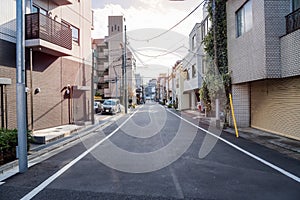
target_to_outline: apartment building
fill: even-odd
[[[186,79],[187,74],[183,67],[182,61],[181,60],[176,62],[173,68],[173,72],[175,75],[175,100],[178,107],[178,110],[182,110],[189,109],[189,103],[190,99],[189,98],[189,94],[184,93],[184,82]]]
[[[97,75],[98,77],[98,91],[103,99],[112,98],[118,98],[123,100],[124,92],[124,86],[123,67],[125,51],[124,49],[125,45],[124,44],[125,40],[124,35],[124,20],[123,16],[108,16],[108,36],[102,39],[93,39],[93,49],[95,49],[97,62],[96,67],[98,71]],[[131,51],[126,47],[126,68],[128,96],[131,101],[136,104],[136,93],[135,72],[136,68],[135,59]]]
[[[263,0],[259,1],[253,0],[227,0],[228,60],[229,68],[232,75],[232,84],[233,102],[235,109],[238,126],[243,127],[252,127],[293,138],[300,139],[300,50],[300,0]]]
[[[90,92],[92,63],[91,38],[92,20],[91,1],[67,0],[26,0],[25,33],[25,40],[26,52],[25,54],[27,98],[27,114],[28,128],[36,130],[71,123],[82,123],[90,120],[91,96]],[[0,1],[0,86],[1,90],[0,105],[0,114],[1,127],[12,129],[16,127],[16,36],[16,32],[21,30],[16,30],[16,1],[12,0]]]
[[[157,79],[156,95],[156,99],[162,102],[166,102],[167,100],[167,81],[168,77],[166,73],[160,73]]]
[[[186,74],[186,78],[184,82],[184,94],[188,94],[189,100],[185,106],[191,109],[197,109],[197,104],[200,100],[199,94],[199,90],[202,86],[203,81],[205,76],[206,61],[207,59],[204,50],[204,46],[202,42],[207,34],[210,27],[211,27],[211,23],[209,19],[208,14],[206,11],[206,7],[204,4],[203,11],[203,19],[200,23],[196,23],[189,35],[189,46],[188,53],[182,61],[183,70]]]
[[[95,92],[95,94],[100,95],[102,99],[109,98],[111,97],[109,96],[105,96],[110,92],[105,92],[105,90],[109,90],[109,82],[112,81],[120,81],[120,76],[116,76],[114,80],[110,80],[109,76],[108,57],[109,53],[108,44],[105,39],[93,39],[93,43],[92,43],[95,54],[94,63],[95,61],[95,76],[97,80],[97,86]]]

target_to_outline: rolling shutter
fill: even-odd
[[[251,126],[255,128],[261,129],[267,131],[299,140],[300,138],[300,77],[291,78],[268,80],[260,81],[251,83]]]

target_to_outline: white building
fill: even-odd
[[[200,100],[199,94],[199,90],[202,86],[203,81],[205,74],[206,62],[206,58],[202,42],[208,31],[211,25],[210,21],[208,17],[207,12],[204,12],[204,20],[200,23],[196,23],[189,35],[189,46],[188,53],[182,61],[183,70],[184,70],[186,74],[186,78],[184,82],[184,94],[187,94],[189,96],[189,100],[185,106],[191,109],[197,109],[197,104]]]

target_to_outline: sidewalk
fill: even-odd
[[[240,128],[238,127],[239,136],[245,139],[250,140],[254,142],[267,147],[268,148],[275,150],[279,152],[295,159],[300,160],[300,141],[289,138],[271,133],[264,131],[256,129],[250,127],[246,128]],[[207,124],[209,124],[211,118],[205,118],[204,114],[201,113],[197,110],[187,110],[183,111],[180,111],[190,116],[194,119],[199,119],[200,122]],[[234,128],[229,127],[224,129],[225,132],[235,135],[235,131]]]
[[[64,125],[56,127],[44,129],[43,130],[35,131],[33,135],[34,135],[35,139],[46,143],[40,144],[31,144],[28,156],[28,168],[62,151],[66,148],[68,148],[80,142],[79,138],[84,137],[100,127],[103,127],[110,123],[101,123],[100,125],[100,120],[99,116],[95,115],[95,124],[88,123],[79,125]],[[0,166],[0,186],[2,181],[12,176],[18,172],[18,159]]]

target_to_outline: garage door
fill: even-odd
[[[251,125],[252,127],[264,130],[296,139],[300,140],[300,77],[295,78],[281,79],[271,80],[267,80],[251,83]]]

